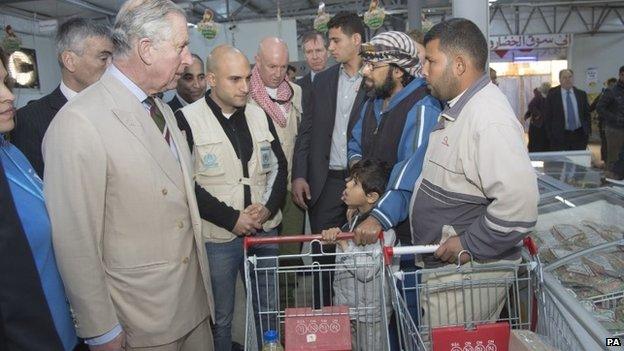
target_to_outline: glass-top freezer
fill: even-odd
[[[578,300],[581,305],[608,331],[614,335],[624,335],[624,194],[605,188],[593,190],[581,190],[569,191],[544,197],[540,202],[538,219],[533,236],[540,249],[540,258],[545,265],[545,271],[552,273],[565,289]]]

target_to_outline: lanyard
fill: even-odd
[[[8,179],[27,192],[45,202],[44,198],[40,183],[42,181],[35,182],[35,178],[36,174],[33,176],[34,171],[26,172],[15,160],[5,148],[0,148],[5,154],[8,158],[17,168],[24,176],[27,179],[30,186],[23,181],[22,179],[18,179],[7,173],[6,175]]]

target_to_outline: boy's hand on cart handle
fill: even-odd
[[[445,262],[456,263],[458,254],[462,251],[465,251],[458,236],[454,236],[447,239],[447,240],[440,244],[440,247],[435,251],[434,256]],[[467,254],[463,254],[460,259],[462,264],[467,262],[470,260],[470,256]]]
[[[341,232],[340,228],[335,227],[337,228],[332,228],[325,230],[323,230],[321,234],[323,242],[325,242],[329,244],[334,244],[336,241],[337,236],[341,233]]]
[[[237,221],[233,230],[233,234],[240,236],[245,236],[255,234],[257,229],[258,230],[262,229],[262,225],[253,217],[244,211],[239,213],[239,217]]]
[[[307,181],[303,178],[297,178],[292,181],[292,197],[294,202],[300,207],[305,210],[309,209],[308,208],[306,203],[306,199],[308,202],[311,198],[309,185]]]
[[[355,228],[354,233],[355,234],[354,241],[357,245],[363,245],[370,244],[374,243],[378,241],[379,232],[383,230],[378,220],[371,216],[369,216],[359,225]]]

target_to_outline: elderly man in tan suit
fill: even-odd
[[[281,226],[281,233],[288,234],[300,234],[303,229],[304,212],[292,202],[290,192],[291,172],[294,147],[302,112],[302,91],[300,86],[287,80],[286,76],[289,59],[288,48],[286,44],[282,39],[275,37],[266,37],[260,43],[255,58],[256,64],[252,72],[249,103],[260,107],[270,118],[278,134],[282,148],[288,162],[288,192],[282,208],[283,218]],[[298,250],[300,244],[293,244],[296,248],[286,249],[290,251],[293,249]]]
[[[99,81],[81,93],[60,110],[44,138],[43,151],[46,164],[44,188],[52,226],[55,252],[75,319],[78,335],[86,340],[92,350],[212,350],[210,323],[213,307],[208,265],[201,235],[201,224],[194,192],[190,151],[169,107],[153,95],[174,87],[178,78],[192,61],[184,12],[170,0],[130,0],[118,12],[113,31],[114,53],[113,63]]]

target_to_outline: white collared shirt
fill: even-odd
[[[70,100],[78,94],[78,92],[76,92],[70,88],[61,80],[60,84],[60,88],[61,92],[65,97],[68,101]]]

